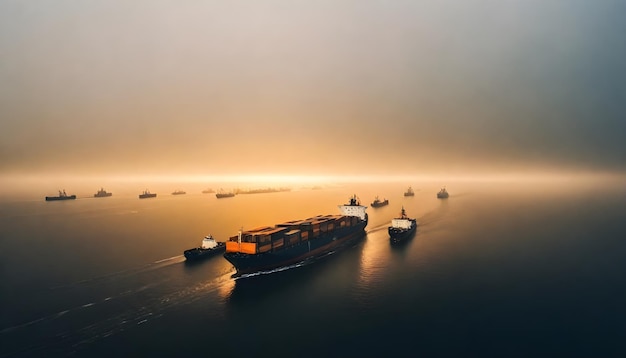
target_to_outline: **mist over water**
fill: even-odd
[[[619,356],[626,352],[623,342],[626,292],[624,283],[626,188],[622,183],[474,183],[449,184],[450,199],[438,200],[435,195],[441,183],[363,183],[277,193],[244,195],[223,199],[196,191],[178,197],[160,193],[155,199],[140,200],[134,195],[56,202],[26,200],[3,202],[0,218],[0,357],[45,356],[175,355],[205,352],[210,343],[211,354],[236,356],[272,354],[290,356],[393,354],[440,356],[591,356]],[[368,206],[376,195],[390,200],[388,207],[368,208],[369,221],[364,238],[345,250],[265,274],[235,279],[233,267],[219,255],[197,264],[185,263],[182,251],[199,245],[203,236],[210,233],[220,242],[244,229],[322,214],[331,214],[354,193]],[[401,246],[390,246],[386,227],[402,208],[420,223],[416,235]],[[415,189],[415,197],[402,197],[409,184]]]
[[[87,3],[61,0],[49,2],[0,1],[0,119],[0,174],[56,175],[60,173],[110,175],[190,172],[195,174],[277,172],[362,174],[364,167],[383,175],[394,170],[416,175],[424,171],[512,170],[563,167],[573,170],[625,170],[624,114],[626,45],[623,40],[625,3],[618,1],[501,1],[497,0],[417,2],[346,1],[342,2],[300,2],[269,0],[262,3],[219,1],[180,4],[148,1],[136,5],[117,0],[93,0]]]

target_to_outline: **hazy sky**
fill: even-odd
[[[504,171],[528,168],[626,170],[626,1],[548,0],[311,1],[285,0],[218,1],[0,0],[0,174],[72,173],[77,175],[282,173],[303,174],[416,174],[428,172]]]

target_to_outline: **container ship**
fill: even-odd
[[[240,230],[238,234],[228,239],[224,256],[237,270],[236,276],[279,268],[302,261],[307,258],[319,256],[329,252],[346,246],[363,237],[365,228],[368,222],[367,207],[361,205],[358,197],[352,196],[348,204],[339,205],[341,215],[319,215],[311,218],[286,222],[269,227],[262,227],[245,231]]]
[[[59,190],[59,195],[57,196],[46,196],[45,199],[47,201],[70,200],[72,200],[76,199],[76,195],[67,195],[65,191],[66,190]]]

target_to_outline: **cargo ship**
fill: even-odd
[[[204,190],[202,190],[203,195],[204,194],[211,193],[215,193],[215,192],[212,188],[208,188]]]
[[[176,191],[172,192],[172,195],[182,195],[186,194],[186,192],[182,190],[174,190]]]
[[[388,199],[381,201],[377,195],[374,200],[371,204],[372,207],[380,207],[388,205],[389,203]]]
[[[222,190],[220,190],[216,195],[217,198],[223,198],[234,197],[235,195],[235,193],[233,192],[226,192]]]
[[[411,186],[409,186],[407,190],[404,194],[405,198],[407,196],[414,196],[414,192]]]
[[[76,199],[76,195],[67,195],[65,191],[66,190],[59,190],[59,195],[57,196],[46,196],[45,199],[47,201],[51,201],[68,200],[72,200]]]
[[[409,218],[406,214],[404,207],[403,206],[399,217],[392,219],[391,226],[387,228],[389,234],[391,243],[398,243],[409,237],[415,233],[417,225],[417,221],[413,218]]]
[[[101,197],[108,197],[112,196],[112,193],[108,192],[102,188],[101,189],[97,191],[98,192],[94,194],[94,197],[98,198]]]
[[[239,189],[235,190],[236,195],[237,194],[252,194],[271,193],[282,192],[291,191],[291,188],[285,187],[281,187],[279,188],[267,188],[257,189],[243,190]]]
[[[155,193],[150,193],[147,189],[145,190],[144,190],[142,194],[139,195],[139,199],[152,198],[156,197],[158,195]]]
[[[246,231],[240,230],[238,235],[230,237],[226,244],[226,251],[224,256],[237,270],[236,276],[275,269],[299,262],[311,257],[316,257],[346,246],[356,241],[365,235],[364,229],[368,222],[367,207],[361,205],[358,197],[352,196],[348,204],[339,205],[341,215],[320,215],[306,219],[286,222],[270,227],[262,227]]]
[[[437,194],[437,198],[444,199],[449,197],[449,193],[447,191],[445,187],[444,186]]]
[[[215,254],[224,252],[225,248],[225,243],[215,241],[211,235],[209,235],[204,237],[202,241],[201,247],[189,249],[184,251],[184,255],[187,261],[195,261],[213,256]]]

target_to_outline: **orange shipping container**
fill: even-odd
[[[257,252],[257,244],[255,243],[241,243],[241,245],[240,252],[248,254],[256,254]]]
[[[281,237],[281,239],[274,241],[273,240],[272,247],[275,249],[283,246],[284,245],[284,241]]]
[[[227,241],[226,244],[226,252],[239,252],[239,243],[237,242],[231,241]]]

